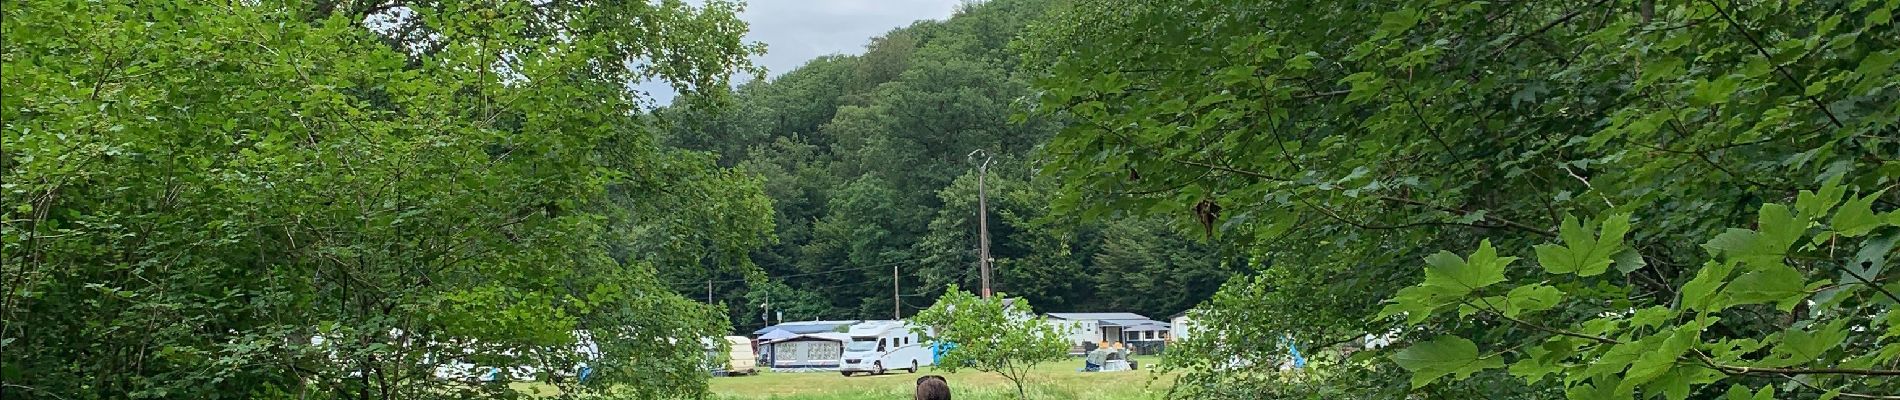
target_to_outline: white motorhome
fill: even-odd
[[[900,369],[913,373],[917,372],[920,366],[933,364],[931,349],[911,330],[913,326],[903,321],[867,321],[850,327],[847,333],[852,341],[845,346],[839,370],[845,377],[857,372],[879,374]]]

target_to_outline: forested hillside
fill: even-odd
[[[1052,3],[1039,0],[1009,0],[969,4],[947,21],[922,21],[874,39],[863,54],[824,56],[770,80],[745,84],[733,94],[731,112],[703,112],[692,105],[705,99],[687,98],[655,114],[673,124],[666,143],[716,154],[720,164],[759,176],[772,203],[776,242],[739,259],[708,259],[705,268],[663,268],[662,275],[688,297],[704,297],[712,280],[715,301],[727,304],[736,327],[758,326],[767,300],[788,319],[889,318],[893,312],[893,265],[896,269],[905,316],[925,307],[950,283],[977,288],[977,168],[984,158],[969,153],[981,149],[994,159],[987,182],[996,290],[1023,296],[1048,311],[1134,311],[1161,318],[1204,300],[1243,264],[1243,259],[1189,231],[1190,225],[1163,217],[1074,218],[1050,215],[1056,183],[1033,172],[1038,150],[1060,125],[1044,116],[1011,121],[1024,113],[1019,101],[1032,93],[1012,41]],[[749,262],[766,276],[747,276]]]

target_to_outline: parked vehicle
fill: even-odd
[[[902,369],[915,374],[922,365],[933,365],[934,359],[931,348],[920,341],[920,337],[911,330],[911,325],[902,321],[868,321],[851,326],[847,333],[852,339],[845,347],[839,371],[846,376],[861,372],[873,374],[882,374],[892,370]]]
[[[708,360],[713,376],[753,375],[758,373],[758,360],[751,339],[740,336],[726,336],[722,338],[726,348],[723,353],[717,343],[710,340],[704,342],[708,344],[707,349]]]

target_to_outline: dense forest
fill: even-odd
[[[995,290],[1026,298],[1045,311],[1127,311],[1164,319],[1207,298],[1234,273],[1245,270],[1246,257],[1212,240],[1187,219],[1150,216],[1083,218],[1051,214],[1057,183],[1035,172],[1039,149],[1060,129],[1059,117],[1028,116],[1020,105],[1033,90],[1021,56],[1010,48],[1020,33],[1055,3],[1041,0],[1001,0],[964,5],[951,19],[919,22],[875,38],[862,55],[824,56],[769,80],[747,83],[731,93],[729,112],[708,112],[692,105],[711,100],[686,98],[653,114],[670,125],[664,143],[713,154],[720,164],[761,178],[773,209],[772,224],[775,241],[741,256],[708,259],[693,268],[661,268],[661,274],[688,298],[704,298],[712,281],[713,301],[727,305],[735,328],[762,326],[765,302],[786,319],[889,319],[897,309],[907,316],[929,305],[950,284],[980,288],[977,263],[978,166],[989,159],[987,190]],[[894,309],[892,279],[898,279],[900,305]]]

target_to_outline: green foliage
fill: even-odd
[[[1782,260],[1802,256],[1801,252],[1826,253],[1819,245],[1791,254],[1784,245],[1805,238],[1849,237],[1846,233],[1881,230],[1894,225],[1830,224],[1811,232],[1790,227],[1807,227],[1830,216],[1862,213],[1850,200],[1830,214],[1828,206],[1797,205],[1801,215],[1790,214],[1784,204],[1763,205],[1758,230],[1731,230],[1705,244],[1715,255],[1681,291],[1682,300],[1672,305],[1605,315],[1586,320],[1531,322],[1520,320],[1512,308],[1484,301],[1475,308],[1540,332],[1543,338],[1495,340],[1502,346],[1532,348],[1510,366],[1511,372],[1534,384],[1550,373],[1559,373],[1573,398],[1627,398],[1633,395],[1681,399],[1705,385],[1721,385],[1732,379],[1747,382],[1753,373],[1799,378],[1799,386],[1816,390],[1831,384],[1846,384],[1829,390],[1862,392],[1881,383],[1865,378],[1886,373],[1874,367],[1900,361],[1900,344],[1863,329],[1857,334],[1848,324],[1869,322],[1865,316],[1888,313],[1895,300],[1885,289],[1859,285],[1838,287],[1858,294],[1859,301],[1809,305],[1802,320],[1761,336],[1709,331],[1730,308],[1767,303],[1784,313],[1809,300],[1824,284],[1805,285],[1806,276]],[[1413,345],[1392,357],[1402,367],[1412,372],[1415,388],[1452,373],[1503,366],[1502,361],[1480,364],[1475,344],[1462,338],[1453,337]],[[1472,294],[1430,283],[1434,268],[1444,268],[1428,258],[1427,283],[1403,290],[1393,306],[1417,301],[1403,296],[1408,291],[1422,291],[1463,302]],[[1483,268],[1463,266],[1451,273],[1485,273]],[[1838,184],[1830,183],[1818,191],[1840,193]],[[1863,380],[1834,379],[1829,375],[1860,376]],[[1603,237],[1623,228],[1605,225]],[[1534,283],[1511,290],[1513,296],[1525,287],[1545,287]],[[1847,343],[1864,343],[1857,349],[1842,349]],[[1814,192],[1802,191],[1802,199],[1814,199]],[[1473,258],[1493,251],[1483,246]],[[1742,274],[1728,278],[1740,263]],[[1829,260],[1837,269],[1846,267],[1837,260]],[[1746,235],[1754,240],[1731,240]]]
[[[654,78],[713,97],[759,48],[742,42],[736,4],[407,1],[403,2],[92,2],[51,0],[5,2],[0,109],[0,196],[0,260],[5,306],[0,311],[0,398],[509,398],[524,396],[507,384],[436,375],[461,368],[528,367],[569,397],[605,394],[639,398],[706,396],[698,338],[725,332],[718,309],[669,294],[655,267],[704,256],[694,245],[718,240],[721,252],[743,254],[770,229],[761,195],[703,209],[729,228],[672,243],[626,232],[682,231],[680,224],[622,204],[700,207],[691,200],[726,190],[758,192],[758,180],[657,146],[639,96],[626,91],[626,82]],[[595,371],[585,383],[571,378],[582,364]]]
[[[1370,352],[1351,353],[1335,351],[1326,343],[1286,340],[1287,334],[1325,319],[1288,319],[1267,310],[1301,309],[1321,318],[1325,315],[1322,309],[1306,308],[1311,302],[1301,300],[1297,295],[1314,293],[1311,288],[1325,286],[1325,277],[1271,277],[1282,270],[1267,270],[1259,276],[1235,278],[1211,298],[1186,314],[1192,321],[1187,337],[1169,343],[1158,372],[1172,376],[1172,398],[1254,398],[1267,399],[1376,398],[1386,393],[1407,388],[1404,371],[1391,363],[1369,358]],[[1290,343],[1296,344],[1308,361],[1308,369],[1280,369],[1291,361]],[[1356,340],[1358,335],[1327,341]],[[1281,282],[1302,282],[1295,286],[1284,286]]]
[[[1061,184],[1051,201],[1056,217],[1166,216],[1194,224],[1246,251],[1254,273],[1203,305],[1225,334],[1325,344],[1396,331],[1405,342],[1455,335],[1511,365],[1417,387],[1389,382],[1395,362],[1339,363],[1333,376],[1364,377],[1358,397],[1507,398],[1694,396],[1717,380],[1788,397],[1895,393],[1897,382],[1880,374],[1807,372],[1832,364],[1891,370],[1890,337],[1892,272],[1886,269],[1900,166],[1892,133],[1900,116],[1892,1],[1817,1],[1772,3],[1613,1],[1598,2],[1288,1],[1081,1],[1060,4],[1016,44],[1037,90],[1026,115],[1068,122],[1042,149],[1041,177]],[[1788,373],[1697,367],[1705,355],[1717,365],[1752,368],[1788,334],[1847,320],[1848,338]],[[1209,368],[1187,370],[1183,381],[1213,386],[1194,395],[1209,398],[1262,381]],[[1261,347],[1174,347],[1199,360],[1272,359],[1283,350]],[[1434,253],[1473,248],[1536,260],[1538,265],[1493,265]]]
[[[938,367],[951,372],[966,367],[999,374],[1015,385],[1019,399],[1027,399],[1022,381],[1037,364],[1066,359],[1070,343],[1054,324],[1035,314],[1029,303],[1019,298],[1006,302],[1007,297],[999,293],[987,300],[951,285],[934,305],[913,317],[913,321],[920,325],[918,334],[929,336],[933,341],[954,344],[937,362]]]
[[[1020,73],[1021,58],[1008,44],[1055,1],[1001,0],[964,5],[948,20],[918,22],[874,38],[861,55],[823,56],[773,78],[745,83],[731,97],[734,107],[710,108],[693,95],[653,113],[670,124],[663,141],[674,146],[715,153],[718,164],[760,174],[764,191],[771,201],[773,242],[737,261],[722,249],[709,249],[720,256],[693,258],[671,264],[704,266],[661,271],[688,298],[704,296],[704,281],[715,281],[715,301],[731,305],[734,326],[759,327],[765,298],[749,293],[772,286],[748,274],[748,262],[777,284],[820,297],[821,302],[799,303],[823,318],[888,318],[894,308],[913,313],[948,284],[977,286],[977,165],[970,152],[981,148],[994,159],[986,174],[994,285],[1053,311],[1131,311],[1161,318],[1204,300],[1244,263],[1244,256],[1222,241],[1204,242],[1188,226],[1153,218],[1075,218],[1051,216],[1050,204],[1062,201],[1055,190],[1061,182],[1035,176],[1036,148],[1058,130],[1060,119],[1025,116],[1012,122],[1031,89]],[[756,225],[743,225],[737,243],[756,242]],[[894,282],[903,292],[895,306],[890,291]],[[707,236],[688,231],[683,236],[692,240]],[[890,264],[902,265],[893,278]]]
[[[1456,379],[1463,379],[1471,374],[1485,369],[1502,367],[1504,363],[1500,355],[1480,356],[1475,344],[1470,340],[1454,336],[1442,336],[1433,340],[1415,344],[1393,355],[1392,359],[1400,366],[1412,372],[1412,386],[1417,388],[1446,375],[1451,375]]]
[[[1622,240],[1629,229],[1629,216],[1620,214],[1607,219],[1600,224],[1601,238],[1587,231],[1575,218],[1567,217],[1559,227],[1559,236],[1564,243],[1561,245],[1542,245],[1536,246],[1538,262],[1550,273],[1574,273],[1580,276],[1592,276],[1604,273],[1619,254],[1630,250],[1624,247]]]

